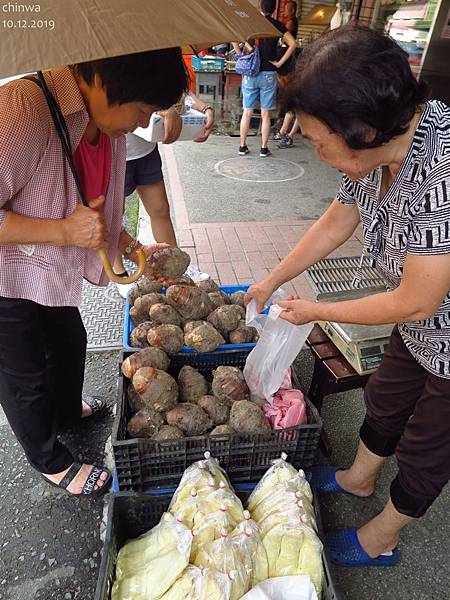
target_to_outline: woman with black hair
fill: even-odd
[[[124,179],[125,173],[125,133],[148,126],[152,112],[174,106],[188,85],[180,48],[174,48],[107,59],[48,70],[43,76],[59,107],[68,132],[75,168],[90,208],[80,204],[75,180],[69,168],[42,89],[33,80],[19,79],[0,87],[0,401],[6,416],[31,465],[50,483],[73,495],[94,496],[105,492],[112,477],[106,468],[75,462],[71,453],[57,438],[63,427],[77,419],[90,416],[105,408],[105,400],[82,396],[86,348],[86,333],[77,307],[80,303],[83,277],[96,285],[105,286],[108,282],[96,250],[105,248],[112,263],[119,248],[135,261],[138,244],[122,229]],[[148,255],[159,248],[154,246],[144,249]]]
[[[345,242],[361,222],[364,238],[364,254],[369,255],[390,291],[350,301],[317,303],[293,298],[279,304],[284,310],[281,317],[295,324],[325,321],[374,325],[396,323],[382,363],[365,388],[366,416],[360,432],[358,452],[351,468],[317,467],[312,478],[319,492],[346,492],[363,498],[372,494],[379,471],[388,456],[396,455],[399,470],[390,487],[390,498],[383,511],[361,528],[328,533],[328,543],[333,560],[347,566],[392,566],[398,561],[397,545],[402,527],[424,514],[450,479],[450,108],[440,101],[428,101],[425,85],[413,78],[406,53],[390,38],[367,28],[349,27],[329,32],[305,48],[287,90],[288,107],[296,112],[304,137],[310,140],[319,159],[343,172],[342,184],[332,205],[266,279],[249,289],[247,300],[256,299],[260,309],[277,287],[295,277]]]

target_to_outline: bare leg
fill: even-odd
[[[240,124],[240,145],[245,146],[247,142],[247,137],[250,125],[250,121],[253,114],[253,109],[245,109],[242,116]]]
[[[171,219],[169,203],[164,182],[162,181],[152,185],[137,186],[137,190],[146,211],[150,217],[153,235],[156,241],[160,243],[166,242],[171,246],[177,246],[176,237]]]
[[[383,511],[362,527],[357,532],[360,543],[369,556],[373,558],[377,557],[381,554],[392,550],[397,546],[402,528],[412,522],[414,518],[402,514],[397,511],[392,503],[391,499],[389,499]]]
[[[270,134],[270,111],[261,109],[262,125],[262,139],[261,148],[267,148]]]
[[[300,126],[297,118],[296,118],[292,127],[288,135],[293,140],[295,136],[298,132],[300,130]]]
[[[366,497],[372,494],[374,490],[376,480],[379,472],[386,459],[373,453],[360,441],[355,459],[351,467],[347,470],[336,471],[336,480],[343,489],[358,496]]]
[[[113,269],[116,274],[120,274],[125,272],[127,270],[126,269],[123,262],[123,257],[120,251],[118,251],[114,261]]]
[[[283,124],[279,132],[280,134],[285,135],[288,131],[292,121],[293,117],[293,113],[288,111],[285,115],[284,119]],[[297,122],[297,119],[294,121]]]

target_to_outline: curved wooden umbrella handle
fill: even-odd
[[[111,281],[118,284],[129,284],[133,283],[142,276],[145,271],[146,267],[146,254],[141,248],[136,251],[138,257],[137,270],[131,275],[127,277],[122,277],[115,274],[113,270],[106,252],[103,248],[97,251],[99,255],[104,269],[106,274]]]

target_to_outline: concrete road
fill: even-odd
[[[237,138],[223,137],[211,137],[206,144],[196,144],[192,142],[180,142],[173,146],[190,222],[194,223],[250,221],[294,220],[316,218],[322,214],[336,194],[341,177],[339,173],[316,159],[313,151],[303,140],[297,140],[292,148],[282,150],[278,149],[275,142],[271,142],[272,156],[265,158],[259,157],[260,138],[250,137],[248,143],[252,153],[241,158],[237,154],[239,142]]]

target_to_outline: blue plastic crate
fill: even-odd
[[[132,319],[130,317],[130,309],[131,307],[127,298],[125,305],[124,327],[123,334],[123,346],[126,351],[133,352],[141,350],[143,348],[137,348],[130,345],[129,340],[131,332],[133,329]],[[249,352],[255,347],[255,343],[238,344],[225,344],[218,346],[215,352],[237,351],[242,350]],[[238,285],[236,286],[220,286],[220,290],[230,295],[237,291],[247,291],[251,285]],[[181,350],[181,354],[197,354],[194,350],[186,346]]]
[[[225,58],[221,57],[209,56],[192,56],[192,67],[194,71],[199,72],[220,72],[224,71],[225,67]]]

